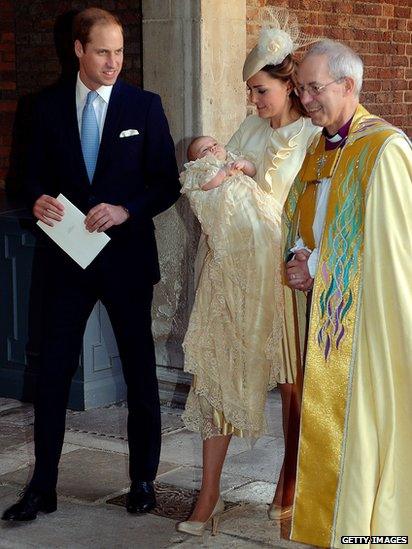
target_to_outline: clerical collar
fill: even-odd
[[[353,117],[351,117],[338,131],[336,134],[331,136],[327,131],[326,128],[323,128],[322,132],[325,138],[325,151],[336,149],[335,148],[341,147],[345,144],[346,140]]]

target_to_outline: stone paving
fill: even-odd
[[[208,529],[201,539],[175,532],[175,519],[153,514],[138,516],[128,515],[123,507],[106,502],[126,492],[129,485],[127,471],[126,408],[122,404],[84,412],[68,411],[66,435],[60,469],[58,491],[58,511],[49,515],[41,515],[33,523],[0,523],[0,548],[57,548],[61,549],[158,548],[182,547],[239,548],[272,547],[297,549],[307,547],[282,539],[278,525],[267,518],[267,504],[272,500],[283,452],[280,396],[275,390],[270,396],[267,409],[268,433],[252,446],[245,441],[234,438],[230,446],[222,477],[222,496],[229,506],[221,518],[218,535],[213,537]],[[33,460],[33,411],[31,406],[11,399],[0,399],[0,513],[13,502],[31,475]],[[174,487],[174,499],[199,487],[201,476],[201,441],[198,435],[187,431],[182,424],[180,410],[164,406],[162,410],[162,445],[161,460],[157,480],[158,486]]]

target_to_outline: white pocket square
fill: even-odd
[[[121,138],[128,137],[135,135],[139,135],[139,131],[135,129],[127,129],[129,130],[124,130],[120,133],[119,137]]]

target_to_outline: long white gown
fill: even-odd
[[[268,390],[280,382],[293,381],[293,372],[287,372],[283,364],[281,343],[283,326],[283,290],[281,280],[281,251],[280,218],[283,204],[293,180],[301,165],[308,146],[318,131],[308,119],[302,118],[291,124],[277,130],[271,128],[268,121],[250,115],[228,143],[229,150],[254,162],[258,169],[255,180],[241,174],[229,178],[217,189],[202,191],[200,186],[213,177],[222,163],[210,156],[187,164],[182,176],[182,192],[186,194],[206,236],[208,248],[201,270],[193,309],[184,343],[185,359],[185,371],[195,374],[182,419],[188,428],[200,432],[203,438],[224,434],[234,434],[238,436],[257,437],[264,433],[266,427],[264,408]]]

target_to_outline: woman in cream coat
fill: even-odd
[[[217,528],[217,520],[224,508],[220,495],[220,477],[231,436],[255,438],[265,433],[264,409],[267,391],[279,384],[281,390],[286,448],[284,465],[290,466],[290,474],[283,466],[274,501],[269,510],[269,518],[278,519],[289,515],[293,497],[296,446],[299,417],[299,401],[295,357],[286,356],[282,346],[283,326],[283,299],[291,298],[284,291],[281,280],[280,231],[281,212],[290,187],[303,161],[308,147],[319,132],[305,115],[301,104],[294,92],[295,60],[292,53],[300,43],[293,42],[287,31],[271,27],[262,31],[258,44],[246,59],[243,73],[250,95],[250,101],[257,107],[257,114],[247,117],[227,145],[228,150],[253,162],[257,169],[255,180],[267,198],[264,205],[255,200],[256,230],[244,235],[238,215],[230,217],[230,209],[236,202],[236,197],[225,201],[217,196],[219,189],[207,192],[184,183],[183,190],[197,213],[201,203],[202,211],[214,216],[215,227],[235,222],[239,224],[238,233],[230,226],[231,233],[240,236],[231,239],[230,262],[224,260],[223,245],[216,246],[220,253],[210,247],[203,262],[193,309],[184,343],[185,357],[185,370],[195,375],[182,418],[188,428],[200,432],[203,439],[203,474],[201,490],[191,518],[176,525],[179,531],[200,536],[210,519]],[[260,231],[269,207],[271,214],[270,231]],[[288,425],[293,425],[295,433],[288,433]],[[290,437],[292,445],[286,443]]]

